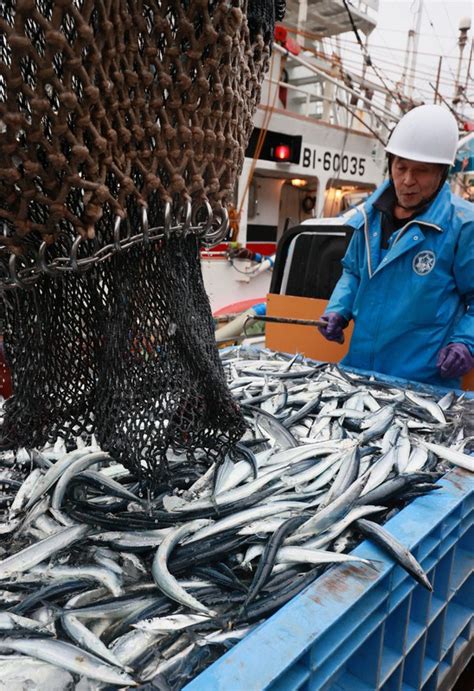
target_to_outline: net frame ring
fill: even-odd
[[[201,239],[201,243],[206,249],[210,249],[224,240],[228,234],[229,226],[229,217],[228,210],[223,207],[219,207],[213,210],[213,225],[218,224],[216,228],[206,233]]]
[[[39,248],[37,261],[38,265],[40,271],[45,274],[53,277],[57,276],[60,271],[60,267],[54,267],[47,262],[46,253],[50,245],[44,241],[42,241]]]
[[[119,252],[123,250],[123,245],[129,241],[131,237],[131,230],[129,221],[127,217],[116,215],[114,223],[113,238],[113,244],[115,252]],[[122,224],[125,224],[127,231],[125,237],[121,237],[120,229]]]
[[[82,258],[78,258],[78,251],[81,244],[85,243],[87,239],[81,235],[77,235],[72,244],[69,256],[69,265],[65,270],[71,270],[76,273],[84,273],[92,268],[97,263],[97,259],[94,255]]]
[[[37,262],[40,269],[44,274],[55,277],[64,272],[71,272],[71,253],[74,243],[71,246],[69,250],[66,247],[67,253],[53,259],[51,263],[48,264],[46,253],[49,247],[54,247],[58,248],[58,240],[62,238],[71,243],[72,239],[68,233],[63,230],[61,230],[52,246],[44,241],[41,242],[38,252]],[[76,236],[75,242],[76,240],[82,236]]]
[[[170,202],[166,201],[164,205],[163,218],[163,236],[167,239],[170,237],[173,231],[172,222],[172,206]]]
[[[25,289],[30,289],[37,283],[40,278],[40,274],[35,274],[29,277],[21,278],[17,267],[17,263],[21,258],[25,259],[27,255],[19,255],[12,253],[9,258],[8,266],[11,282],[17,287]],[[33,259],[33,264],[37,264],[37,255],[35,251]]]
[[[44,274],[54,277],[58,276],[61,272],[70,271],[69,264],[69,253],[53,260],[52,263],[48,263],[46,255],[47,250],[51,247],[58,247],[57,242],[60,238],[65,238],[66,240],[70,240],[70,236],[64,230],[60,230],[55,241],[52,245],[43,240],[39,246],[37,262],[40,269]],[[60,266],[61,260],[66,266]]]
[[[141,219],[142,228],[143,244],[146,249],[149,246],[150,242],[149,224],[148,213],[147,209],[144,205],[142,208]]]
[[[211,230],[212,228],[214,217],[214,213],[209,201],[207,199],[201,203],[195,204],[192,211],[192,228],[194,233],[201,242]],[[198,218],[203,209],[207,215],[204,221],[198,221]]]
[[[177,227],[176,232],[178,236],[186,238],[192,231],[192,205],[190,200],[185,200],[182,206],[178,210],[176,217]]]

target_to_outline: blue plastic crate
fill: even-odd
[[[377,569],[356,565],[344,565],[333,567],[186,686],[184,691],[297,691],[375,691],[450,689],[453,682],[474,651],[472,616],[474,609],[474,475],[457,468],[440,480],[443,489],[415,500],[386,524],[387,529],[413,552],[427,572],[434,589],[431,594],[419,585],[376,546],[368,541],[362,542],[353,552],[359,556],[378,560]]]
[[[473,550],[474,544],[474,475],[455,469],[439,482],[443,488],[432,495],[418,498],[387,523],[387,529],[412,550],[427,571],[434,588],[432,595],[419,585],[377,547],[365,540],[354,551],[358,556],[380,560],[376,570],[364,566],[346,565],[332,568],[186,686],[186,691],[254,691],[268,689],[275,691],[318,690],[431,689],[442,688],[444,679],[461,660],[467,660],[474,650],[472,644],[472,614],[474,610]]]

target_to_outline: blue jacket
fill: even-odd
[[[400,229],[390,250],[381,259],[381,212],[372,205],[390,183],[386,181],[345,223],[356,229],[343,260],[343,273],[332,294],[326,312],[334,311],[355,322],[349,352],[342,362],[346,365],[440,386],[459,387],[461,381],[441,379],[436,363],[440,348],[451,342],[463,342],[474,354],[474,205],[452,194],[446,182],[427,209]]]

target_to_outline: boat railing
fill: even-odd
[[[393,95],[382,90],[378,95],[379,99],[374,99],[370,85],[360,84],[357,91],[357,84],[353,82],[347,83],[340,78],[335,69],[332,75],[308,56],[295,55],[279,44],[275,43],[273,49],[285,66],[292,65],[303,72],[305,84],[293,84],[291,78],[283,81],[280,61],[266,78],[262,98],[262,105],[274,103],[274,107],[283,106],[288,112],[303,115],[334,125],[345,127],[372,134],[385,143],[390,130],[400,117],[392,110]],[[280,95],[280,101],[276,101],[275,89]],[[283,104],[281,97],[282,92],[285,96]],[[380,96],[385,100],[380,104]]]
[[[363,34],[368,34],[376,26],[379,4],[379,0],[352,0],[348,4],[350,8],[350,15],[342,0],[294,0],[287,2],[287,10],[284,23],[292,27],[297,27],[301,33],[310,31],[321,35],[332,36],[352,30],[353,23]]]
[[[369,14],[369,10],[373,10],[374,12],[378,12],[379,6],[379,0],[352,0],[351,4],[356,11],[366,14]]]
[[[380,118],[369,108],[359,105],[355,108],[348,103],[347,92],[342,84],[337,86],[334,96],[328,96],[323,93],[319,93],[307,87],[297,86],[284,81],[267,78],[268,82],[274,87],[288,90],[288,96],[285,106],[285,110],[290,112],[319,120],[325,120],[325,113],[323,108],[318,108],[317,105],[325,103],[330,104],[330,115],[328,122],[339,126],[351,128],[358,118],[368,125],[372,129],[380,129]]]

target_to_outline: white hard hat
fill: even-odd
[[[439,105],[421,105],[411,110],[403,116],[394,129],[385,150],[389,153],[410,160],[431,163],[437,163],[450,165],[454,163],[458,142],[458,128],[456,120],[449,110]]]

